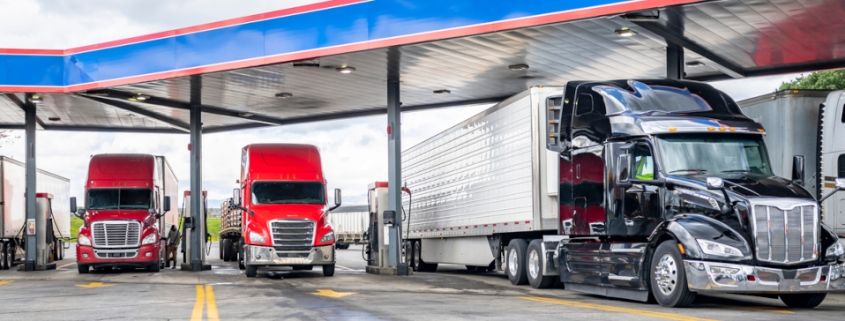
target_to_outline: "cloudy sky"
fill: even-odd
[[[0,48],[64,49],[204,23],[318,2],[320,0],[185,0],[175,1],[153,0],[0,0]],[[387,176],[387,155],[386,116],[372,116],[353,119],[204,135],[203,158],[203,183],[213,206],[229,196],[239,173],[239,149],[246,144],[268,142],[292,142],[313,144],[320,147],[330,188],[343,188],[345,204],[366,204],[366,185],[377,180],[385,180]],[[189,189],[189,139],[186,135],[62,132],[42,131],[37,134],[37,167],[71,178],[71,195],[81,197],[89,156],[100,153],[146,153],[166,156],[180,180],[180,190]],[[489,106],[469,106],[408,113],[403,115],[403,150],[479,112]],[[771,92],[782,82],[794,78],[795,74],[762,78],[718,82],[713,84],[739,100]],[[1,144],[0,154],[22,160],[24,151],[23,131],[14,131],[10,134],[21,138]]]

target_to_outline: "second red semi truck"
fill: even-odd
[[[223,249],[224,253],[237,250],[237,256],[248,277],[256,277],[258,267],[273,266],[289,266],[296,270],[310,270],[316,265],[322,266],[324,276],[333,276],[335,268],[335,233],[328,219],[329,211],[341,205],[340,189],[335,190],[334,207],[329,208],[325,178],[323,174],[319,150],[315,146],[292,144],[256,144],[245,146],[242,151],[240,188],[234,190],[231,206],[238,209],[242,220],[240,229],[221,231],[221,244],[236,248]]]
[[[90,161],[85,190],[85,209],[77,211],[75,197],[71,198],[71,211],[76,213],[85,221],[78,234],[76,253],[79,273],[89,273],[89,268],[142,267],[154,272],[159,271],[164,257],[161,234],[177,221],[174,203],[177,199],[178,180],[164,157],[139,154],[103,154],[93,156]]]

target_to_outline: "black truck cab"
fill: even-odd
[[[559,243],[556,255],[560,278],[568,290],[646,301],[651,294],[663,306],[682,306],[690,304],[698,291],[778,295],[788,306],[813,307],[821,303],[827,292],[845,291],[845,254],[835,234],[820,222],[818,201],[803,186],[803,160],[796,156],[793,179],[773,176],[763,139],[764,127],[743,115],[733,99],[707,83],[665,80],[576,81],[566,85],[559,108],[551,111],[549,131],[549,150],[560,152],[560,233],[569,236]]]

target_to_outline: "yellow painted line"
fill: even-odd
[[[206,285],[206,303],[208,304],[207,311],[209,321],[219,321],[219,317],[214,294],[213,287],[210,285]]]
[[[202,321],[203,311],[203,307],[205,299],[205,296],[202,285],[196,285],[196,289],[197,293],[196,301],[193,309],[191,317],[191,321]]]
[[[96,288],[112,286],[116,285],[114,284],[108,284],[100,282],[92,282],[88,284],[78,284],[74,286],[90,289],[92,288]]]
[[[336,292],[332,290],[329,290],[319,289],[315,292],[311,293],[311,294],[319,296],[323,296],[335,298],[340,298],[351,295],[358,294],[355,292]]]
[[[654,318],[681,321],[712,321],[712,319],[699,318],[695,317],[677,314],[627,308],[605,305],[587,303],[565,300],[554,299],[538,297],[532,297],[522,296],[518,298],[539,302],[562,305],[581,308],[589,309],[638,315]]]
[[[351,268],[340,265],[335,264],[337,265],[335,266],[346,270],[354,270],[352,269]]]
[[[69,266],[77,264],[76,262],[71,262],[73,263],[70,263],[57,267],[57,269],[61,269]]]
[[[774,313],[791,314],[795,314],[795,312],[788,310],[776,307],[768,306],[737,306],[727,305],[711,304],[707,304],[704,306],[712,307],[716,307],[722,309],[736,309],[749,311],[770,312]]]
[[[8,284],[14,282],[14,280],[0,280],[0,285],[3,285]]]

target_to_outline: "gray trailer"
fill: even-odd
[[[0,188],[0,243],[3,249],[0,253],[0,268],[7,269],[13,265],[16,259],[23,257],[25,234],[23,230],[26,220],[25,198],[26,190],[26,172],[25,163],[0,155],[0,180],[2,184]],[[70,209],[65,205],[69,203],[70,183],[69,179],[37,168],[36,177],[37,194],[45,193],[52,195],[52,215],[48,219],[52,218],[52,234],[48,234],[48,240],[56,240],[49,245],[55,259],[62,259],[64,252],[63,241],[70,238]]]
[[[404,151],[402,155],[402,176],[411,192],[411,197],[404,196],[404,208],[410,212],[402,227],[405,238],[406,259],[416,271],[433,271],[441,263],[466,265],[469,270],[487,270],[500,269],[504,247],[513,239],[548,240],[542,244],[556,244],[562,236],[557,236],[559,228],[558,185],[559,160],[556,153],[546,150],[546,131],[548,109],[559,105],[563,87],[532,87],[425,141]],[[543,271],[544,275],[557,275],[552,267]],[[554,251],[553,246],[542,251]]]
[[[792,177],[793,156],[803,156],[806,162],[805,169],[806,183],[804,187],[818,199],[834,190],[836,178],[845,178],[845,110],[845,91],[795,90],[786,90],[760,96],[738,102],[744,114],[765,127],[766,134],[764,138],[775,176]],[[826,200],[822,205],[821,211],[824,223],[833,229],[841,238],[845,238],[845,193],[837,193]]]
[[[364,242],[369,220],[369,205],[351,205],[349,206],[342,206],[332,211],[328,217],[330,222],[334,229],[336,240],[336,249],[348,249],[351,244],[360,244]]]

